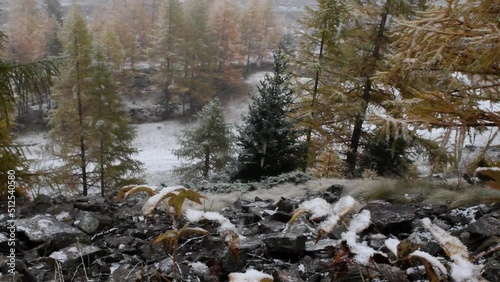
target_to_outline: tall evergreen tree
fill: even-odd
[[[243,125],[238,128],[239,135],[236,142],[241,148],[239,155],[239,162],[240,166],[236,175],[236,179],[258,179],[263,176],[272,176],[292,171],[300,167],[303,162],[304,145],[298,140],[300,133],[295,129],[296,121],[290,117],[293,100],[293,91],[291,87],[289,75],[286,73],[287,63],[281,48],[274,53],[274,67],[272,76],[266,75],[258,88],[259,95],[252,96],[248,114],[243,120]]]
[[[177,157],[185,159],[190,162],[181,166],[173,170],[178,174],[182,175],[187,179],[201,176],[206,179],[213,172],[220,172],[225,166],[230,159],[231,141],[231,134],[229,126],[226,123],[225,118],[220,101],[216,97],[204,107],[196,116],[198,120],[198,124],[194,127],[183,131],[183,135],[180,141],[181,148],[175,151]]]

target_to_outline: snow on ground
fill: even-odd
[[[177,140],[181,133],[181,129],[186,126],[181,122],[172,120],[163,122],[136,125],[137,137],[132,144],[141,151],[135,158],[144,163],[145,175],[146,183],[150,185],[159,185],[162,183],[173,185],[169,180],[173,178],[172,170],[175,166],[179,165],[180,161],[172,152],[180,147]]]
[[[146,184],[158,186],[161,184],[174,185],[179,182],[172,172],[173,167],[180,165],[181,161],[173,154],[174,150],[179,148],[178,139],[183,129],[193,124],[195,120],[192,118],[188,120],[171,120],[159,122],[134,125],[138,134],[133,144],[140,151],[135,158],[144,163]],[[29,159],[38,161],[32,165],[37,169],[58,165],[58,161],[53,159],[43,148],[48,142],[48,131],[37,131],[24,133],[16,137],[16,142],[29,145],[26,154]],[[228,124],[233,125],[239,123],[243,114],[247,114],[250,97],[244,93],[229,100],[224,107]],[[247,193],[243,196],[250,198],[257,196],[272,199],[278,199],[282,196],[295,197],[303,197],[308,189],[316,189],[309,187],[298,187],[294,189],[290,185],[263,192],[261,191]],[[211,210],[218,210],[226,204],[230,204],[238,197],[242,197],[241,192],[234,192],[227,195],[212,196],[211,199],[217,198],[217,201],[206,202],[205,207]],[[245,82],[250,88],[250,92],[255,93],[255,87],[267,72],[258,72],[248,77]],[[491,132],[487,132],[467,139],[465,143],[479,146],[485,144],[487,139]],[[429,137],[435,137],[442,136],[442,131],[435,130],[428,133]],[[334,183],[338,183],[338,180],[328,180],[328,184],[319,185],[320,189],[324,189]],[[500,145],[500,135],[498,135],[492,145]],[[324,183],[326,180],[317,180]],[[341,181],[344,185],[347,182]]]
[[[181,164],[181,160],[174,155],[173,151],[179,148],[178,137],[182,135],[182,130],[195,122],[194,117],[186,121],[182,120],[169,120],[160,122],[140,124],[134,125],[137,135],[133,144],[139,151],[135,158],[144,163],[145,175],[145,182],[150,185],[154,185],[158,186],[161,184],[174,185],[178,180],[172,172],[173,168]],[[21,144],[29,145],[25,153],[28,159],[37,161],[31,165],[37,169],[52,167],[60,163],[53,159],[50,155],[44,148],[48,143],[48,131],[34,131],[20,134],[16,137],[15,141]],[[225,111],[228,123],[232,125],[241,121],[242,114],[245,114],[248,110],[249,97],[248,93],[244,93],[232,99],[225,105]],[[245,82],[250,88],[251,93],[255,91],[255,86],[264,76],[266,72],[258,72],[248,77]]]

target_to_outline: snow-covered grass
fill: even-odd
[[[439,181],[427,180],[414,180],[410,181],[404,180],[397,180],[384,179],[368,182],[372,185],[362,185],[349,189],[349,193],[356,198],[366,201],[373,200],[383,200],[396,203],[416,203],[439,204],[447,204],[451,207],[470,206],[494,199],[500,199],[500,191],[481,186],[467,186],[459,187],[458,185],[450,184],[446,185]]]

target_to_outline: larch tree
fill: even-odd
[[[239,168],[235,175],[235,179],[252,180],[259,179],[264,176],[274,176],[301,168],[303,161],[304,147],[299,138],[300,132],[295,129],[296,121],[291,115],[293,99],[293,89],[290,83],[290,78],[287,72],[287,61],[281,48],[274,54],[274,66],[272,75],[266,75],[258,87],[258,95],[252,96],[248,114],[243,119],[243,123],[238,129],[237,144],[240,149],[238,157]]]
[[[124,49],[126,60],[130,63],[130,67],[133,69],[138,61],[144,60],[148,50],[151,46],[151,36],[153,28],[151,21],[148,17],[149,16],[143,4],[143,0],[134,0],[130,1],[124,0],[115,0],[111,2],[110,1],[108,9],[111,11],[114,28]]]
[[[197,123],[194,127],[184,130],[180,142],[181,147],[174,152],[177,157],[189,161],[178,167],[173,171],[187,179],[191,179],[201,176],[206,179],[213,173],[217,173],[222,171],[230,159],[232,146],[231,136],[231,132],[230,128],[226,122],[221,103],[216,97],[213,100],[204,106],[200,112],[196,115]]]
[[[334,113],[328,100],[329,96],[335,96],[329,87],[330,77],[336,67],[333,63],[340,56],[338,39],[342,21],[345,16],[346,10],[345,4],[339,1],[319,0],[315,9],[307,7],[303,17],[298,21],[302,28],[300,33],[299,48],[295,61],[295,77],[299,87],[300,95],[299,109],[297,113],[306,132],[306,161],[307,167],[313,167],[319,159],[324,160],[339,159],[335,155],[335,151],[331,149],[334,138],[332,138],[333,132],[345,132],[345,126],[337,123],[331,123]],[[330,174],[325,171],[326,167],[320,161],[322,174]],[[336,128],[331,127],[338,124]],[[326,128],[328,124],[330,128]]]
[[[261,37],[258,42],[257,48],[256,49],[257,57],[256,61],[258,67],[261,65],[266,55],[277,48],[281,41],[283,36],[284,32],[279,23],[276,17],[275,6],[275,2],[271,0],[261,0],[259,7],[259,18],[260,22],[259,26],[263,29]]]
[[[213,35],[208,23],[208,10],[206,0],[193,0],[185,2],[184,8],[185,14],[184,50],[183,54],[184,64],[183,68],[184,72],[183,83],[189,90],[187,94],[189,98],[189,102],[192,110],[199,109],[205,103],[214,97],[216,89],[214,83],[214,68],[215,62],[213,54]]]
[[[387,86],[397,89],[400,94],[400,99],[393,102],[387,116],[376,116],[373,121],[387,128],[411,125],[415,129],[423,129],[440,128],[445,130],[443,144],[447,144],[451,136],[455,135],[455,170],[460,160],[460,152],[467,134],[472,131],[481,132],[488,128],[497,128],[500,124],[500,115],[497,110],[500,99],[500,56],[499,47],[500,34],[498,30],[500,9],[496,1],[458,1],[450,0],[417,14],[414,19],[400,19],[396,21],[397,40],[392,44],[396,51],[389,57],[387,70],[378,72],[377,78]],[[454,130],[457,134],[449,134]]]
[[[59,41],[57,34],[60,27],[63,21],[63,10],[59,0],[44,0],[43,5],[44,9],[46,13],[50,19],[48,24],[49,24],[47,37],[46,48],[47,55],[52,56],[58,56],[62,52],[61,48],[61,44]]]
[[[95,105],[89,119],[94,132],[90,132],[89,137],[95,140],[89,148],[89,154],[90,160],[96,164],[93,170],[95,178],[99,179],[99,185],[101,189],[101,196],[104,196],[105,192],[113,187],[119,187],[131,184],[138,184],[142,175],[142,163],[132,158],[134,154],[138,154],[138,150],[133,147],[132,143],[135,136],[135,129],[129,123],[128,114],[115,85],[113,81],[112,73],[103,47],[97,46],[95,54],[93,68],[93,74],[91,78],[91,92],[89,100],[85,102]]]
[[[240,23],[241,43],[244,49],[245,63],[245,74],[248,74],[250,70],[250,65],[253,57],[257,56],[257,49],[260,44],[264,30],[262,26],[262,22],[260,17],[259,8],[259,0],[248,0],[242,14]]]
[[[32,0],[21,0],[19,1],[12,1],[10,5],[9,22],[8,50],[8,55],[10,61],[24,64],[44,59],[46,55],[47,44],[53,23],[46,13],[37,7],[36,1]],[[47,98],[45,89],[40,89],[39,93],[18,91],[17,96],[17,108],[19,113],[24,114],[30,111],[29,105],[33,103],[38,103],[40,114],[42,111],[42,104]]]
[[[88,30],[86,21],[79,7],[74,5],[69,11],[64,21],[60,35],[60,39],[66,56],[61,78],[56,84],[53,95],[57,106],[51,117],[51,138],[56,146],[54,154],[62,159],[64,163],[64,170],[67,176],[67,184],[77,188],[79,183],[83,190],[83,195],[87,195],[89,186],[89,155],[88,148],[90,144],[89,136],[93,129],[87,117],[93,106],[86,103],[91,97],[92,55],[93,49],[92,38]]]
[[[392,19],[397,16],[407,15],[415,6],[406,1],[390,0],[381,2],[327,1],[319,1],[318,9],[312,14],[313,23],[312,30],[320,36],[304,38],[313,42],[318,49],[309,49],[309,53],[316,55],[316,62],[322,62],[322,56],[329,55],[323,62],[329,63],[327,68],[324,64],[313,66],[317,69],[311,72],[313,78],[308,91],[311,95],[311,112],[314,116],[310,120],[320,122],[315,127],[324,132],[325,138],[332,138],[336,144],[342,146],[346,156],[346,172],[350,175],[356,174],[358,154],[364,134],[363,130],[368,114],[372,111],[384,111],[388,101],[395,99],[395,93],[389,88],[385,87],[375,79],[376,72],[386,69],[385,59],[387,55],[391,53],[390,44],[392,39],[389,35]],[[325,16],[327,11],[332,11],[332,17]],[[317,99],[313,104],[312,98]],[[327,104],[329,107],[320,107]]]
[[[64,178],[65,184],[69,187],[76,188],[83,187],[83,195],[87,195],[89,188],[100,187],[102,196],[111,187],[132,183],[137,183],[142,173],[142,164],[131,157],[138,152],[131,144],[135,135],[133,128],[128,124],[127,113],[113,80],[112,74],[105,54],[106,50],[101,44],[94,50],[93,40],[88,29],[87,24],[79,8],[75,5],[69,12],[64,22],[61,34],[61,41],[65,50],[65,65],[61,79],[56,83],[54,94],[57,107],[50,118],[52,127],[50,135],[53,142],[53,153],[62,160],[61,174]]]
[[[241,80],[241,72],[237,67],[241,61],[242,57],[242,47],[240,43],[240,33],[237,25],[238,21],[238,15],[234,4],[229,0],[218,0],[212,4],[211,8],[210,25],[215,38],[215,44],[214,42],[216,61],[216,73],[218,74],[217,81],[217,85],[218,93],[229,85],[235,84]]]
[[[125,52],[122,44],[121,43],[118,35],[113,24],[109,22],[106,22],[102,31],[99,37],[105,52],[105,57],[108,61],[109,65],[115,70],[119,70],[123,68],[125,57]]]
[[[57,61],[42,61],[25,64],[18,64],[1,59],[0,62],[0,186],[0,195],[7,193],[8,182],[8,170],[14,170],[16,175],[16,180],[19,185],[29,184],[31,173],[28,168],[28,164],[22,150],[22,144],[18,144],[13,141],[12,130],[14,124],[16,96],[17,92],[21,87],[23,92],[39,91],[40,87],[44,88],[48,87],[51,77],[58,75]],[[8,40],[4,33],[0,31],[0,53],[6,49],[4,43]]]
[[[185,38],[183,34],[185,30],[184,23],[184,15],[182,3],[178,0],[167,0],[162,3],[159,15],[158,25],[155,30],[156,34],[156,39],[154,42],[154,49],[152,58],[159,68],[158,75],[154,78],[161,84],[164,95],[160,105],[163,116],[167,115],[174,111],[182,101],[183,111],[185,115],[185,96],[188,88],[183,83],[183,58],[185,43]]]

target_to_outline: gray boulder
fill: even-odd
[[[59,221],[55,218],[51,216],[41,215],[37,215],[31,218],[17,220],[17,230],[24,233],[28,238],[32,242],[39,243],[47,241],[53,238],[56,238],[62,235],[70,235],[75,237],[85,235],[82,231],[65,223]]]
[[[99,220],[95,217],[93,216],[91,212],[85,211],[81,211],[73,224],[81,230],[88,234],[92,234],[93,233],[98,229],[99,225]]]

